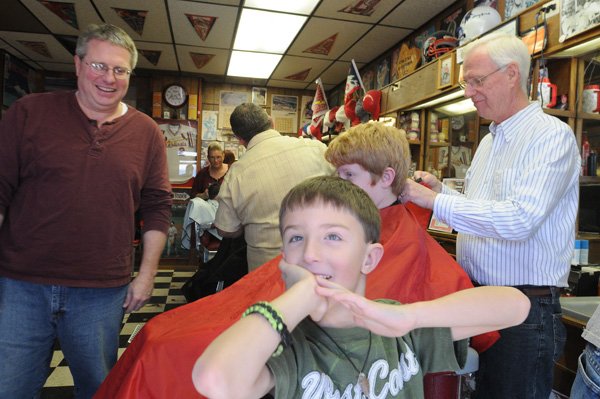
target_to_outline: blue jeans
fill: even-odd
[[[559,358],[563,351],[566,338],[566,330],[561,320],[561,309],[559,301],[559,289],[552,289],[552,296],[530,297],[531,307],[528,317],[521,325],[499,331],[501,338],[488,350],[480,354],[480,365],[477,373],[475,399],[548,399],[552,390],[554,362]]]
[[[0,398],[37,398],[48,376],[54,341],[57,337],[73,376],[75,388],[75,398],[79,399],[92,397],[116,361],[119,342],[119,335],[124,311],[122,307],[127,290],[127,285],[115,288],[79,288],[37,284],[0,277]]]
[[[577,374],[571,390],[570,397],[572,399],[596,399],[600,397],[600,349],[589,343],[579,358]]]

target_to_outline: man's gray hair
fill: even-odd
[[[88,48],[88,43],[93,40],[105,41],[125,49],[130,53],[131,69],[133,70],[137,64],[138,54],[136,47],[131,37],[122,29],[116,26],[109,24],[91,24],[82,32],[77,41],[76,50],[76,54],[81,60],[86,56]]]
[[[513,35],[504,33],[493,33],[487,35],[468,44],[465,48],[463,54],[463,59],[467,59],[470,53],[476,49],[483,47],[492,61],[498,68],[509,64],[513,62],[517,64],[520,75],[520,83],[522,88],[527,95],[527,84],[531,60],[528,49],[521,39]]]

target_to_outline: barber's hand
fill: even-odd
[[[123,305],[127,314],[138,310],[147,303],[151,296],[154,285],[154,279],[149,276],[139,275],[129,284],[125,301]]]
[[[407,179],[405,183],[399,198],[402,203],[412,202],[421,207],[428,209],[433,209],[434,202],[437,192],[427,187],[424,180],[419,183],[412,179]],[[439,188],[441,191],[441,182]],[[438,181],[433,177],[436,182]]]
[[[423,171],[415,171],[413,176],[413,180],[418,183],[424,184],[437,193],[440,193],[442,189],[442,183],[438,180],[436,176],[430,173]]]

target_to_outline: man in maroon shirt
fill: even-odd
[[[78,39],[75,58],[78,91],[32,94],[15,102],[0,123],[0,360],[0,398],[36,397],[45,382],[55,338],[59,343],[73,374],[76,398],[90,398],[116,361],[122,313],[137,310],[150,299],[159,258],[165,243],[170,220],[171,194],[167,171],[165,146],[162,134],[152,119],[121,102],[129,87],[129,78],[137,60],[137,51],[131,38],[122,29],[109,25],[91,25]],[[138,209],[144,222],[143,250],[139,273],[131,282],[131,244],[134,237],[134,214]]]

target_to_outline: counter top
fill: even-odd
[[[600,297],[596,296],[580,296],[578,297],[561,297],[560,299],[563,315],[582,321],[585,325],[600,303]]]

